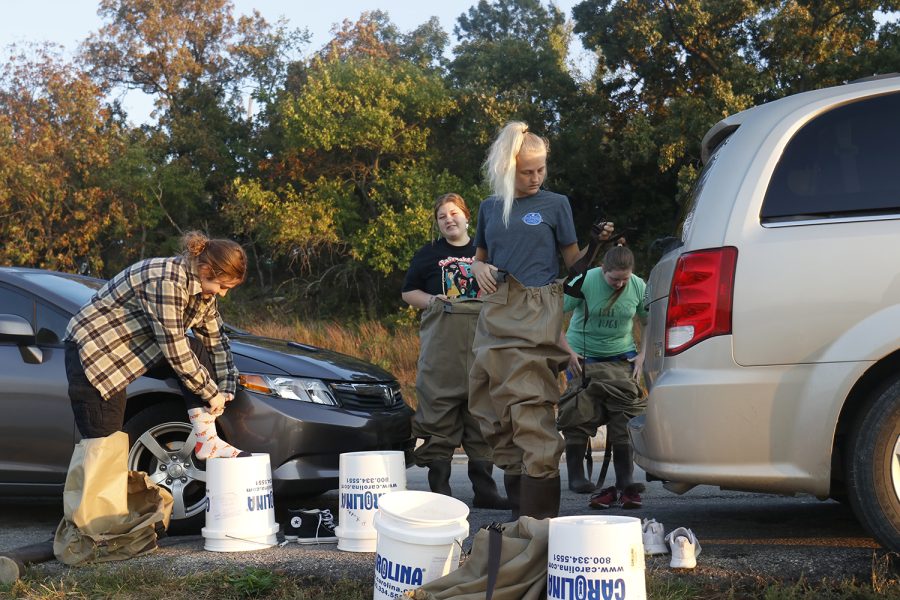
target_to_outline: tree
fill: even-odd
[[[56,47],[44,46],[30,54],[23,52],[9,57],[0,73],[0,237],[7,241],[0,249],[0,262],[71,271],[101,272],[103,265],[103,249],[110,243],[109,230],[128,226],[122,198],[102,184],[112,160],[124,147],[122,130],[102,101],[102,91],[84,74],[62,60]]]
[[[796,1],[770,7],[761,20],[759,44],[759,53],[764,65],[774,71],[774,85],[767,99],[817,88],[839,84],[880,71],[882,58],[892,31],[896,31],[896,23],[887,22],[879,29],[877,15],[882,11],[898,11],[900,2],[879,0],[823,0],[819,1]],[[887,66],[886,72],[897,71],[897,60]]]
[[[157,106],[164,110],[172,105],[181,90],[205,82],[228,83],[229,65],[228,44],[237,34],[230,0],[176,0],[169,2],[158,2],[154,0],[100,0],[98,14],[106,23],[83,43],[82,54],[96,80],[106,85],[137,89],[156,97]]]
[[[885,44],[877,39],[875,11],[896,9],[897,2],[842,0],[812,1],[738,0],[585,0],[574,7],[575,32],[581,35],[584,46],[597,52],[599,59],[596,86],[598,94],[609,96],[615,106],[610,147],[624,199],[642,230],[660,233],[671,231],[678,208],[677,199],[685,199],[700,169],[700,141],[707,130],[722,117],[790,93],[841,83],[872,72]],[[885,42],[890,39],[890,28],[884,26]]]
[[[436,196],[447,191],[470,192],[474,186],[439,168],[439,158],[432,149],[437,132],[446,118],[454,114],[457,106],[439,73],[429,64],[414,64],[403,57],[401,37],[380,15],[373,20],[365,15],[353,29],[347,22],[338,39],[302,68],[302,77],[295,78],[296,88],[280,97],[271,126],[279,134],[269,138],[275,145],[267,149],[272,158],[261,165],[260,181],[241,181],[229,209],[233,223],[242,219],[247,223],[247,206],[259,206],[258,215],[247,234],[264,246],[271,244],[276,256],[285,259],[316,281],[325,272],[334,280],[341,279],[346,287],[359,291],[368,315],[379,312],[385,276],[396,286],[396,278],[427,235],[431,203]],[[278,216],[296,213],[297,218]]]
[[[95,79],[106,88],[136,88],[156,97],[158,123],[147,127],[148,156],[154,158],[154,197],[175,232],[196,227],[219,230],[224,224],[220,210],[233,180],[253,170],[260,157],[254,150],[251,98],[266,104],[275,101],[294,51],[309,38],[306,33],[289,30],[282,22],[272,28],[258,13],[235,20],[231,0],[174,0],[168,3],[151,0],[101,0],[99,13],[106,23],[82,45],[82,59]]]
[[[499,105],[507,107],[508,115],[525,121],[537,131],[550,135],[557,130],[560,113],[566,110],[566,104],[576,91],[576,84],[566,65],[571,32],[562,13],[553,5],[546,9],[539,0],[481,0],[460,17],[453,31],[460,41],[450,66],[452,81],[467,94],[491,96]]]

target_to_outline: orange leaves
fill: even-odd
[[[0,247],[0,262],[75,270],[84,262],[99,268],[100,256],[97,240],[108,225],[115,198],[96,184],[97,175],[109,165],[111,156],[120,150],[119,129],[110,123],[100,109],[101,91],[83,74],[61,60],[50,46],[35,49],[32,56],[22,54],[7,62],[0,78],[0,184],[0,214],[8,217],[0,220],[0,238],[8,241]]]

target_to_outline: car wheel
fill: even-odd
[[[168,531],[172,534],[197,533],[205,522],[206,492],[205,461],[198,460],[194,453],[195,439],[192,428],[188,421],[185,407],[173,404],[157,404],[143,409],[125,423],[124,430],[129,435],[130,449],[128,457],[128,469],[146,472],[151,481],[170,492],[174,500],[173,510]]]
[[[892,551],[900,551],[900,376],[874,394],[868,405],[859,416],[851,432],[846,461],[847,493],[854,512],[880,544]]]

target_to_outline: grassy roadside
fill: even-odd
[[[240,571],[208,571],[201,574],[177,577],[157,568],[123,566],[113,569],[99,565],[76,571],[62,578],[40,578],[29,575],[12,586],[0,586],[0,598],[24,598],[40,600],[97,599],[107,598],[144,600],[189,598],[193,600],[285,599],[308,600],[371,600],[373,592],[372,583],[351,580],[329,581],[254,568]],[[891,572],[888,557],[875,560],[869,581],[810,581],[782,582],[774,578],[744,576],[710,575],[697,572],[662,570],[647,572],[647,598],[654,600],[865,600],[873,599],[900,600],[900,581],[896,573]]]
[[[404,398],[412,408],[416,407],[415,383],[419,348],[419,324],[415,312],[409,312],[388,322],[366,321],[345,326],[334,321],[305,322],[297,320],[284,322],[268,319],[253,318],[235,322],[236,325],[256,335],[307,343],[368,361],[384,369],[396,377],[401,386]],[[640,340],[640,328],[635,328],[635,339]],[[563,388],[566,381],[560,380]]]
[[[396,324],[389,327],[377,321],[369,321],[350,326],[344,326],[332,321],[324,322],[299,322],[283,323],[268,320],[243,322],[239,326],[256,335],[308,343],[368,361],[386,370],[397,378],[402,388],[403,395],[409,405],[415,408],[416,403],[415,390],[416,368],[419,350],[418,324]]]

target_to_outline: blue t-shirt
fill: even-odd
[[[508,228],[504,225],[502,217],[502,200],[495,196],[488,197],[480,206],[475,241],[476,247],[486,249],[488,256],[487,262],[502,270],[506,271],[527,287],[541,287],[554,281],[559,275],[558,249],[577,242],[571,209],[567,196],[543,190],[531,196],[514,199]]]

